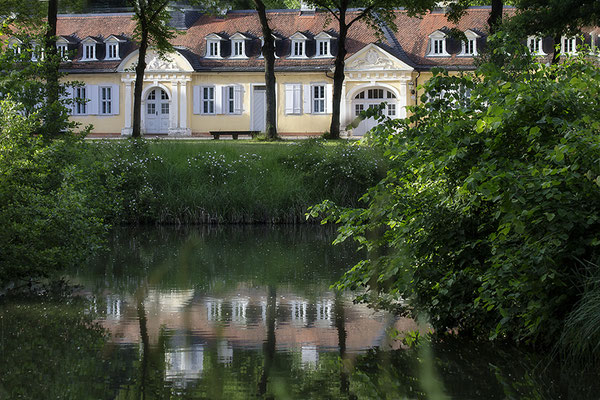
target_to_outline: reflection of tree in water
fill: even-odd
[[[106,361],[101,355],[108,337],[103,328],[93,322],[95,316],[90,313],[88,301],[78,298],[66,300],[35,299],[0,303],[0,398],[7,399],[25,398],[30,399],[65,398],[67,393],[69,398],[94,399],[113,398],[114,394],[100,377],[109,375],[120,367]]]

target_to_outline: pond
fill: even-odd
[[[331,246],[335,231],[317,226],[206,226],[183,228],[115,229],[106,253],[68,273],[70,281],[79,285],[78,297],[69,300],[33,299],[0,303],[0,399],[157,399],[168,398],[231,399],[262,398],[291,399],[372,399],[386,398],[521,399],[598,398],[599,383],[594,375],[559,366],[546,357],[511,348],[453,340],[406,350],[388,336],[391,331],[405,332],[418,329],[415,322],[353,303],[351,293],[337,294],[329,286],[362,257],[351,245]]]

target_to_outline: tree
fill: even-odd
[[[393,30],[397,29],[393,21],[395,9],[404,5],[410,15],[419,15],[432,9],[437,6],[437,1],[431,0],[418,1],[414,0],[364,0],[360,1],[346,0],[311,0],[310,3],[320,8],[327,10],[338,23],[338,49],[334,64],[333,93],[332,118],[329,133],[329,138],[337,140],[340,136],[340,115],[343,83],[345,78],[345,58],[347,54],[346,43],[348,33],[352,26],[359,21],[364,20],[381,35],[383,35],[382,25],[385,24]],[[495,32],[501,21],[503,9],[503,0],[493,0],[489,21],[490,32]],[[447,12],[448,18],[453,21],[459,20],[466,10],[474,1],[464,0],[454,3],[450,3]],[[350,13],[350,8],[360,8],[358,12]]]
[[[323,212],[341,225],[338,242],[352,236],[370,250],[373,257],[358,264],[340,282],[341,287],[367,289],[381,305],[415,316],[424,311],[438,334],[457,329],[460,334],[552,346],[565,327],[564,321],[587,291],[598,297],[598,282],[600,214],[600,166],[597,161],[600,147],[600,107],[594,99],[600,94],[600,69],[586,60],[583,54],[558,65],[547,66],[533,63],[524,47],[510,49],[511,54],[523,54],[518,68],[485,64],[472,76],[449,76],[441,71],[424,85],[429,101],[410,108],[411,116],[404,120],[386,120],[375,129],[374,142],[386,150],[395,164],[386,177],[363,197],[365,209],[341,209],[327,201],[312,210],[313,215]],[[587,325],[595,343],[600,331],[593,317]]]
[[[136,76],[134,88],[134,104],[132,137],[137,138],[141,137],[141,107],[144,76],[146,65],[146,56],[149,45],[153,45],[161,57],[174,49],[170,42],[175,36],[175,32],[169,25],[170,15],[167,9],[170,0],[130,0],[134,9],[134,17],[136,24],[134,34],[139,43],[139,51],[137,64],[135,68]]]
[[[519,12],[511,19],[508,29],[522,38],[532,34],[553,37],[555,46],[560,43],[561,36],[565,34],[578,34],[583,26],[596,26],[600,21],[600,5],[597,1],[589,0],[518,0],[514,1]],[[560,57],[560,51],[554,51],[553,63],[557,63]]]
[[[258,13],[262,29],[264,41],[262,52],[265,62],[265,81],[267,90],[266,93],[266,135],[268,140],[273,140],[277,138],[277,134],[276,115],[277,111],[276,104],[276,80],[274,68],[275,60],[275,46],[273,34],[269,24],[264,2],[261,0],[253,0]]]

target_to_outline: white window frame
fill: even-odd
[[[112,86],[99,86],[99,115],[114,115],[114,103]]]
[[[307,39],[304,35],[298,32],[290,37],[291,41],[291,45],[290,54],[289,58],[307,58],[306,51],[306,43]]]
[[[326,99],[327,95],[326,94],[327,88],[326,84],[311,84],[311,109],[313,114],[326,114],[327,109],[326,104]],[[317,91],[319,92],[317,96]]]
[[[451,55],[447,51],[447,42],[446,44],[447,35],[443,32],[438,30],[433,33],[429,36],[429,47],[427,57],[448,57]]]
[[[33,42],[31,48],[31,61],[35,62],[44,60],[44,52],[43,48],[39,43],[35,42]]]
[[[333,57],[331,51],[331,45],[333,37],[326,32],[322,32],[315,36],[316,44],[316,53],[315,58],[329,58]]]
[[[247,59],[246,48],[246,41],[248,38],[244,35],[238,32],[231,36],[231,46],[232,44],[231,54],[230,58],[235,59]]]
[[[16,38],[11,38],[9,41],[9,47],[11,47],[12,48],[15,55],[17,55],[21,54],[22,50],[22,41]]]
[[[529,36],[527,39],[527,46],[531,53],[531,54],[536,55],[543,56],[547,54],[543,51],[543,38],[538,36]]]
[[[221,43],[224,39],[217,35],[213,33],[206,37],[206,51],[205,58],[214,59],[222,59],[222,52]]]
[[[464,32],[466,40],[462,40],[461,43],[462,47],[461,48],[461,53],[457,56],[470,57],[474,57],[478,55],[477,41],[481,36],[471,30],[468,30]]]
[[[200,114],[205,115],[216,115],[216,87],[211,85],[206,85],[204,86],[200,86]],[[206,95],[207,90],[212,92],[212,97]],[[205,105],[208,106],[208,111],[205,111]]]
[[[81,61],[97,61],[96,54],[96,43],[84,43],[83,46],[83,51]]]
[[[119,50],[119,42],[117,41],[107,41],[106,44],[106,53],[105,60],[120,60]],[[112,49],[114,49],[114,55],[111,55]]]
[[[243,85],[228,85],[226,86],[222,86],[222,107],[221,109],[223,114],[234,115],[240,115],[243,113],[243,109],[242,105],[243,101]]]
[[[61,60],[68,60],[68,45],[63,43],[56,45],[57,50],[57,54],[58,54]]]
[[[77,115],[81,116],[84,115],[88,115],[88,96],[89,94],[86,86],[79,86],[73,88],[73,115]]]
[[[576,37],[561,36],[561,54],[567,54],[572,55],[577,54],[577,44]]]

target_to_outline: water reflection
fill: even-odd
[[[431,386],[453,399],[522,399],[596,398],[600,385],[596,374],[564,368],[540,356],[515,349],[448,341],[418,350],[384,351],[389,326],[403,331],[416,328],[412,321],[394,318],[353,303],[351,295],[331,292],[329,285],[358,257],[351,248],[331,248],[332,232],[312,227],[297,228],[233,227],[208,229],[126,230],[116,231],[110,253],[71,273],[75,281],[83,285],[82,299],[53,302],[42,300],[0,303],[0,398],[154,399],[171,398],[220,399],[224,398],[329,399],[431,398]]]

